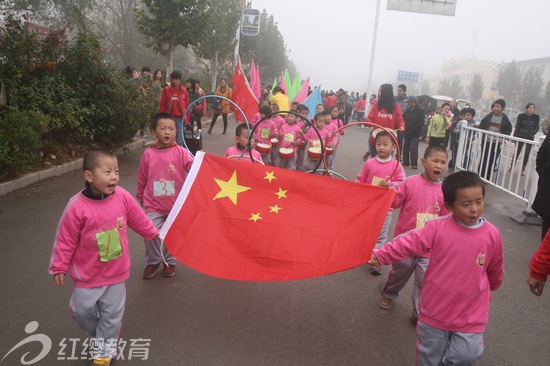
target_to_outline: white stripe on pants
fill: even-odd
[[[464,366],[473,365],[476,361],[480,359],[483,353],[483,333],[473,333],[448,331],[432,327],[418,320],[417,327],[417,334],[418,338],[417,347],[417,365],[426,366],[454,365],[459,366]]]
[[[94,352],[94,357],[105,357],[116,358],[117,354],[117,342],[120,334],[125,306],[126,294],[125,281],[111,285],[92,288],[85,288],[75,287],[70,300],[70,308],[73,318],[80,327],[96,338],[102,347]]]
[[[177,259],[170,253],[159,236],[158,236],[151,240],[145,240],[146,265],[155,265],[163,262],[163,255],[166,263],[173,266],[177,264]],[[152,221],[154,225],[159,231],[162,227],[166,220],[167,216],[156,212],[149,212],[145,215]]]
[[[418,317],[418,305],[423,282],[424,274],[429,263],[429,258],[419,257],[411,257],[392,264],[392,269],[389,274],[386,284],[382,289],[381,292],[384,297],[394,300],[399,296],[399,292],[404,288],[413,272],[415,273],[414,287],[411,298],[413,306],[413,314]]]
[[[382,227],[378,238],[376,243],[375,248],[378,249],[388,242],[388,236],[389,228],[391,223],[393,210],[389,210],[386,217]]]

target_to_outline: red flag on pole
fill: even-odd
[[[368,261],[395,194],[393,190],[257,164],[244,164],[236,160],[222,158],[199,151],[183,188],[160,234],[169,250],[182,262],[198,271],[213,276],[227,279],[253,281],[276,281],[309,278],[351,269]]]
[[[239,59],[232,79],[233,89],[231,100],[239,106],[245,114],[249,122],[255,114],[258,112],[258,99],[255,97],[245,76]],[[235,115],[236,121],[244,121],[245,120],[242,115],[236,107],[232,106]]]

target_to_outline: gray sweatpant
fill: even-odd
[[[388,236],[389,228],[391,223],[393,210],[389,210],[385,219],[375,246],[375,249],[378,249],[388,242]]]
[[[381,292],[384,297],[394,300],[399,296],[399,292],[404,288],[413,272],[415,273],[414,287],[411,299],[413,306],[413,315],[418,317],[418,305],[425,271],[429,263],[429,258],[417,257],[411,257],[392,264],[392,269],[389,274],[386,284],[382,289]]]
[[[177,262],[176,257],[171,254],[165,246],[162,239],[158,236],[151,240],[145,240],[145,248],[146,260],[145,258],[146,265],[154,265],[165,262],[169,265],[175,266]],[[166,220],[167,216],[159,213],[153,212],[148,212],[146,215],[153,223],[156,228],[160,231],[163,225]]]
[[[422,366],[431,366],[450,365],[463,366],[472,365],[481,358],[484,349],[483,342],[483,333],[473,333],[448,331],[432,327],[418,320],[417,327],[417,333],[418,337],[417,348],[417,365]]]
[[[92,336],[96,338],[96,346],[100,346],[94,351],[93,358],[104,357],[116,358],[117,354],[117,344],[121,329],[126,297],[126,289],[125,282],[116,283],[116,284],[92,288],[87,288],[75,287],[70,300],[70,308],[73,318],[81,328],[85,330]]]

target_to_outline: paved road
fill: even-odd
[[[131,233],[132,275],[127,283],[128,295],[122,336],[124,340],[149,339],[148,361],[138,357],[139,348],[128,343],[123,354],[126,360],[115,363],[122,365],[414,365],[416,335],[414,326],[410,321],[410,284],[389,312],[378,308],[379,291],[386,279],[388,268],[383,268],[383,276],[373,277],[364,265],[345,272],[308,280],[272,283],[250,283],[222,280],[203,275],[178,264],[176,277],[142,280],[144,244],[136,234]],[[45,334],[52,342],[52,349],[39,365],[88,365],[91,361],[58,359],[79,356],[84,348],[82,341],[88,336],[71,319],[67,308],[72,286],[58,287],[46,272],[56,225],[67,200],[83,186],[81,172],[75,171],[34,185],[0,198],[1,257],[0,358],[4,356],[20,341],[30,334]],[[500,229],[504,239],[506,276],[502,288],[495,293],[485,339],[486,350],[479,365],[544,365],[550,361],[550,289],[541,299],[531,295],[525,283],[528,263],[539,242],[540,227],[516,225],[508,216],[522,211],[522,203],[487,185],[485,216]],[[353,127],[348,129],[336,162],[336,170],[352,180],[361,168],[367,130]],[[120,157],[121,186],[135,192],[137,168],[142,149]],[[219,155],[234,142],[232,134],[221,136],[221,122],[212,134],[205,136],[204,150]],[[23,354],[30,351],[27,361],[38,355],[42,348],[38,342],[32,342],[15,350],[4,359],[3,364],[16,366]]]

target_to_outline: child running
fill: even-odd
[[[241,161],[248,162],[253,162],[250,158],[250,151],[252,154],[252,158],[256,162],[263,163],[261,155],[258,151],[253,148],[251,150],[247,148],[249,136],[249,131],[246,124],[242,123],[237,125],[235,135],[236,146],[232,146],[227,149],[225,153],[225,157],[237,158]],[[254,139],[252,137],[251,146],[254,146]]]
[[[392,157],[392,153],[396,148],[395,140],[390,135],[390,133],[382,129],[378,129],[372,132],[375,137],[376,154],[375,159],[369,159],[364,165],[356,179],[356,182],[378,186],[386,188],[395,187],[401,183],[405,177],[405,173],[403,168],[399,162]],[[387,242],[389,228],[391,221],[393,209],[390,209],[387,213],[383,226],[376,244],[376,248],[379,248]],[[370,273],[374,275],[381,275],[381,267],[377,265],[371,266]]]
[[[80,327],[96,338],[95,346],[92,356],[94,360],[92,365],[109,365],[117,355],[117,344],[121,329],[126,297],[126,281],[130,274],[130,260],[127,229],[128,227],[150,241],[158,235],[158,231],[142,210],[131,194],[117,185],[119,181],[119,173],[117,157],[111,151],[97,148],[86,153],[83,162],[85,189],[72,197],[65,208],[57,228],[50,260],[49,271],[58,285],[64,285],[66,281],[65,277],[69,268],[74,282],[74,287],[70,302],[70,310],[73,318]],[[177,124],[173,120],[174,130]]]
[[[409,257],[420,257],[431,251],[430,263],[426,271],[419,303],[419,319],[417,325],[417,365],[471,365],[481,358],[483,351],[483,334],[488,320],[490,292],[499,289],[504,276],[502,240],[498,229],[481,216],[484,206],[485,189],[482,181],[477,174],[467,171],[461,171],[447,177],[443,182],[442,187],[445,205],[452,214],[431,220],[423,228],[411,231],[399,236],[387,245],[375,250],[369,263],[375,265],[394,263]]]
[[[392,205],[393,209],[401,208],[394,233],[394,238],[408,231],[418,228],[424,227],[427,221],[436,217],[449,214],[444,205],[443,194],[441,187],[441,178],[445,171],[448,157],[445,148],[439,145],[434,145],[427,148],[420,162],[425,171],[421,174],[408,177],[397,189],[397,194]],[[395,299],[399,296],[399,292],[403,289],[414,271],[415,276],[414,287],[412,298],[413,308],[411,320],[416,323],[418,316],[418,303],[425,271],[428,265],[430,253],[428,252],[421,256],[408,258],[392,264],[392,268],[385,286],[381,290],[382,296],[378,306],[387,310],[391,308]]]
[[[147,215],[157,229],[161,229],[177,198],[194,159],[187,150],[175,143],[176,128],[175,121],[169,114],[159,113],[153,119],[151,126],[153,133],[157,139],[142,155],[138,171],[138,180],[136,194],[137,199],[145,209]],[[153,240],[145,240],[145,259],[146,267],[143,272],[143,279],[150,279],[154,277],[160,265],[163,264],[162,276],[167,277],[175,276],[175,266],[178,260],[166,248],[162,240],[158,237]]]

